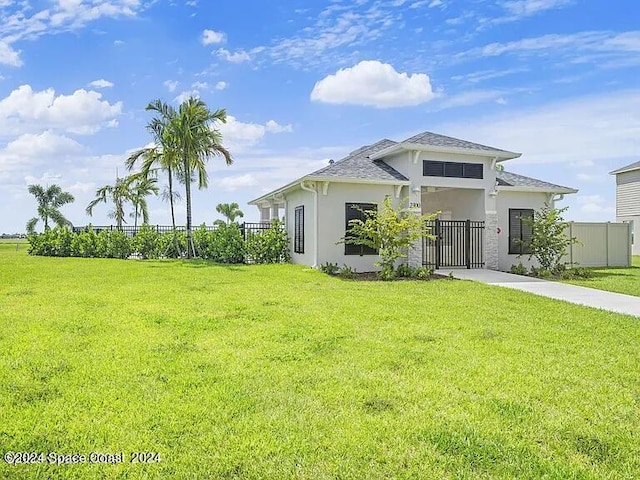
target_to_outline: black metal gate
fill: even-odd
[[[429,233],[435,236],[435,238],[424,238],[423,245],[423,265],[430,268],[451,267],[482,268],[484,264],[483,246],[484,230],[484,221],[458,220],[434,220],[426,222]]]

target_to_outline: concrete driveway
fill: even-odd
[[[474,281],[523,291],[550,298],[561,300],[572,303],[629,315],[640,317],[640,297],[610,292],[584,287],[522,276],[503,272],[481,269],[440,269],[435,272],[440,275],[447,275],[452,274],[454,278]]]

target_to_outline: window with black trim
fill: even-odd
[[[351,226],[349,222],[356,219],[363,221],[367,218],[364,212],[367,211],[377,211],[377,204],[367,203],[346,203],[345,214],[346,225],[345,230],[345,240],[351,238],[350,233]],[[345,241],[345,255],[378,255],[378,250],[368,246],[346,243]]]
[[[509,209],[509,254],[526,254],[531,253],[530,245],[532,238],[532,226],[530,222],[533,218],[534,213],[534,209]]]
[[[305,243],[304,234],[304,206],[297,206],[294,211],[294,253],[304,254],[304,241]]]
[[[448,177],[453,178],[483,179],[483,164],[479,163],[451,162],[424,160],[423,163],[423,176]]]

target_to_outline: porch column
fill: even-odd
[[[423,247],[424,241],[421,237],[409,247],[407,260],[410,267],[417,268],[422,267],[423,253]],[[421,190],[422,190],[420,186],[410,186],[409,203],[409,213],[418,216],[422,216]]]
[[[270,210],[268,206],[260,206],[260,222],[268,222],[270,219]]]
[[[498,270],[499,266],[499,256],[498,225],[497,202],[496,200],[497,192],[493,191],[485,191],[485,218],[484,241],[484,254],[485,268],[493,270]]]
[[[274,203],[271,204],[270,211],[270,221],[279,220],[279,208],[278,204],[274,202]]]

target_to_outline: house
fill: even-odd
[[[639,161],[610,172],[611,175],[615,175],[616,179],[616,222],[631,223],[632,239],[632,255],[640,255],[640,242],[635,242],[635,239],[640,239],[640,161]]]
[[[283,209],[286,228],[292,241],[292,261],[296,263],[317,267],[327,262],[347,265],[359,271],[372,271],[378,252],[363,246],[338,243],[346,234],[349,220],[363,217],[362,210],[376,209],[386,196],[390,196],[398,202],[406,198],[413,212],[425,214],[439,212],[439,220],[432,225],[438,241],[424,240],[409,252],[409,263],[415,266],[424,265],[436,268],[451,266],[507,270],[516,263],[530,233],[530,227],[521,218],[531,215],[546,202],[554,202],[577,190],[508,172],[501,168],[502,162],[520,157],[521,154],[428,132],[424,132],[400,142],[385,139],[357,149],[344,158],[249,202],[260,209],[261,222],[280,218]]]

